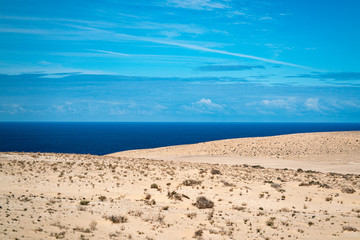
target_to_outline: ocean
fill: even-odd
[[[117,123],[111,122],[107,123],[101,122],[23,122],[2,122],[0,125],[0,151],[37,152],[72,153],[102,155],[125,150],[139,149],[159,147],[183,144],[189,144],[207,141],[235,138],[269,136],[296,133],[335,131],[343,131],[360,130],[360,123]]]

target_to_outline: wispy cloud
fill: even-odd
[[[4,113],[13,114],[11,115],[15,114],[24,113],[28,111],[22,106],[18,104],[1,104],[0,107],[0,113]]]
[[[61,18],[54,18],[34,17],[18,16],[6,15],[0,15],[0,19],[6,20],[25,21],[29,21],[48,22],[59,22],[66,23],[64,22],[71,23],[84,24],[89,25],[95,27],[110,27],[114,26],[114,24],[109,22],[102,21],[84,20],[79,19]]]
[[[71,57],[84,58],[134,58],[141,61],[165,62],[173,62],[180,63],[178,62],[189,63],[198,63],[199,61],[206,62],[218,62],[222,60],[221,58],[207,57],[203,56],[187,55],[171,55],[149,54],[129,54],[120,52],[110,51],[98,49],[83,49],[90,52],[51,52],[46,55],[51,55]]]
[[[290,99],[283,99],[263,100],[261,102],[263,105],[273,107],[279,108],[283,108],[290,109],[290,106],[293,101],[294,103],[294,99],[292,98]]]
[[[288,97],[288,98],[268,99],[266,99],[259,101],[247,103],[246,106],[249,107],[253,108],[254,107],[260,111],[269,112],[273,113],[273,111],[278,110],[282,110],[293,111],[295,110],[295,106],[297,103],[297,99],[294,97]]]
[[[183,41],[176,41],[165,39],[132,35],[128,34],[121,33],[117,33],[112,31],[101,29],[89,27],[80,26],[72,25],[68,26],[76,28],[87,31],[83,37],[88,40],[98,39],[100,35],[102,40],[106,39],[112,41],[120,40],[133,41],[138,41],[154,43],[164,45],[180,47],[182,48],[214,53],[231,56],[250,59],[282,65],[300,68],[310,68],[305,66],[295,64],[261,57],[239,53],[230,52],[228,51],[215,49],[185,42]],[[59,32],[55,32],[47,30],[35,29],[24,29],[4,28],[0,28],[0,32],[11,32],[29,34],[37,34],[53,36],[51,35]],[[84,34],[84,32],[75,32],[77,31],[69,32],[63,32],[67,34],[72,34],[76,37],[76,34]],[[79,41],[79,36],[73,39]]]
[[[294,76],[287,76],[287,78],[310,78],[327,80],[342,81],[349,81],[360,80],[360,72],[326,72],[328,73],[312,72],[314,73],[306,74],[301,74]]]
[[[109,54],[113,55],[126,56],[131,56],[128,54],[118,52],[108,51],[102,50],[88,49],[90,51],[96,52]]]
[[[320,104],[320,99],[317,97],[300,98],[298,97],[286,97],[288,98],[269,99],[265,99],[260,101],[252,102],[246,104],[247,107],[256,109],[258,111],[263,114],[280,114],[282,113],[298,115],[314,112],[323,113],[326,111],[334,111],[340,107],[331,103],[325,104]]]
[[[286,62],[270,59],[255,56],[251,55],[243,54],[239,53],[235,53],[227,51],[214,49],[209,48],[196,45],[183,43],[172,41],[161,40],[153,39],[142,39],[145,41],[150,41],[156,43],[175,46],[196,50],[215,53],[243,58],[251,59],[276,64],[283,65],[300,68],[304,68],[308,69],[309,67],[304,66]]]
[[[239,71],[255,69],[265,69],[265,67],[261,65],[203,65],[205,66],[200,66],[196,68],[196,70],[203,71]]]
[[[207,10],[220,9],[229,8],[229,6],[223,3],[217,1],[207,0],[169,0],[164,4],[171,7],[172,7],[188,9],[199,10]]]
[[[126,28],[130,28],[141,29],[153,30],[168,31],[172,31],[180,33],[198,34],[202,34],[207,31],[206,29],[198,26],[194,24],[188,24],[168,23],[148,22],[137,22],[133,24],[128,24],[124,27]]]
[[[261,17],[258,19],[262,21],[267,20],[274,20],[273,17],[267,16],[263,16],[265,17]]]
[[[183,108],[185,111],[198,113],[203,114],[212,114],[225,111],[224,110],[224,106],[213,102],[212,101],[211,99],[202,98],[202,99],[192,104],[183,106]]]

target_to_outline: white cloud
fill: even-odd
[[[211,99],[202,98],[202,99],[196,102],[189,105],[185,105],[183,108],[187,111],[199,113],[214,114],[212,113],[220,112],[224,111],[224,106],[219,104],[214,103]]]
[[[298,109],[299,101],[296,97],[286,97],[288,98],[274,99],[266,99],[259,101],[247,103],[246,105],[248,108],[252,108],[258,111],[259,113],[264,114],[269,114],[273,115],[278,112],[285,112],[283,111],[291,112],[292,114],[296,113]]]
[[[308,98],[305,103],[305,105],[307,108],[307,109],[316,111],[320,111],[321,109],[321,108],[319,104],[319,99],[317,98]]]
[[[173,7],[189,9],[200,10],[206,10],[221,9],[228,8],[230,7],[220,2],[216,2],[209,0],[168,0],[166,4],[167,6],[171,6]]]
[[[28,111],[21,106],[22,105],[16,104],[2,104],[0,109],[0,113],[6,113],[13,114],[24,113]]]
[[[287,101],[286,101],[283,99],[277,99],[273,100],[262,100],[262,103],[269,106],[282,107],[287,107],[288,105]]]
[[[160,104],[155,104],[154,107],[155,110],[159,110],[159,111],[168,109],[169,108]]]
[[[269,16],[264,16],[266,17],[260,17],[259,20],[275,20],[273,18]]]
[[[320,112],[324,113],[324,111],[333,111],[340,108],[339,106],[332,105],[331,108],[328,102],[326,105],[321,105],[318,98],[311,97],[303,99],[305,98],[287,97],[289,98],[273,99],[270,100],[266,99],[259,101],[247,103],[246,106],[250,108],[255,108],[258,112],[262,111],[266,112],[269,111],[276,112],[280,113],[285,111],[292,114],[301,114],[313,111]]]
[[[272,108],[285,109],[290,110],[294,110],[294,106],[296,103],[296,98],[292,97],[288,97],[290,98],[280,99],[276,99],[268,100],[266,99],[261,101],[261,105],[264,107]]]

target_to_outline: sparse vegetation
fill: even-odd
[[[214,175],[221,175],[221,171],[217,169],[211,169],[210,173]]]
[[[197,230],[196,232],[195,230],[194,237],[194,238],[201,237],[203,234],[203,230]]]
[[[21,239],[25,232],[40,239],[97,239],[104,236],[113,239],[157,239],[169,234],[173,229],[190,226],[190,235],[179,234],[179,238],[214,239],[240,239],[244,236],[249,239],[293,239],[316,238],[319,233],[326,238],[335,238],[342,239],[346,235],[355,235],[359,233],[358,223],[360,216],[360,209],[356,206],[358,194],[347,195],[341,191],[345,187],[360,189],[360,174],[323,173],[308,171],[263,168],[241,165],[210,165],[202,163],[190,163],[159,161],[143,159],[110,158],[87,155],[63,155],[58,159],[56,154],[41,154],[38,158],[24,161],[20,160],[24,153],[9,160],[0,157],[0,174],[15,186],[27,186],[21,193],[15,188],[11,192],[6,186],[1,192],[0,213],[0,239]],[[220,175],[210,174],[211,169],[219,170]],[[319,211],[318,203],[324,205]],[[59,178],[59,173],[63,173],[63,177]],[[301,182],[305,184],[299,188]],[[49,189],[48,193],[43,186]]]
[[[357,228],[350,226],[343,226],[343,231],[347,231],[356,232],[359,230]]]
[[[327,201],[332,201],[333,199],[333,197],[331,196],[329,196],[324,199]]]
[[[156,183],[152,183],[154,184],[151,184],[151,188],[154,189],[158,189],[159,187]]]
[[[275,217],[272,217],[266,221],[266,225],[272,228],[275,228],[275,224],[274,220],[275,222]]]
[[[210,200],[209,200],[206,198],[202,196],[198,197],[195,204],[194,204],[197,208],[202,209],[208,208],[212,208],[214,207],[214,203]]]
[[[105,216],[104,218],[111,221],[111,222],[116,224],[119,223],[126,223],[128,221],[127,217],[120,215],[111,215],[109,216]]]
[[[342,187],[341,192],[349,194],[352,194],[356,192],[353,188],[343,188]]]
[[[107,199],[106,196],[99,196],[98,200],[99,199],[101,201],[105,201]]]
[[[85,206],[89,205],[90,201],[85,200],[81,200],[83,201],[80,201],[80,205]]]
[[[183,185],[188,186],[190,186],[201,185],[201,181],[190,179],[186,180],[184,180],[183,183]]]

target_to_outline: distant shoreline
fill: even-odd
[[[142,149],[187,144],[193,144],[203,142],[227,139],[252,137],[275,136],[286,134],[313,132],[346,131],[360,131],[360,123],[208,123],[115,123],[88,122],[80,123],[61,122],[43,123],[38,123],[0,123],[0,151],[39,152],[69,153],[103,155],[125,150]]]

